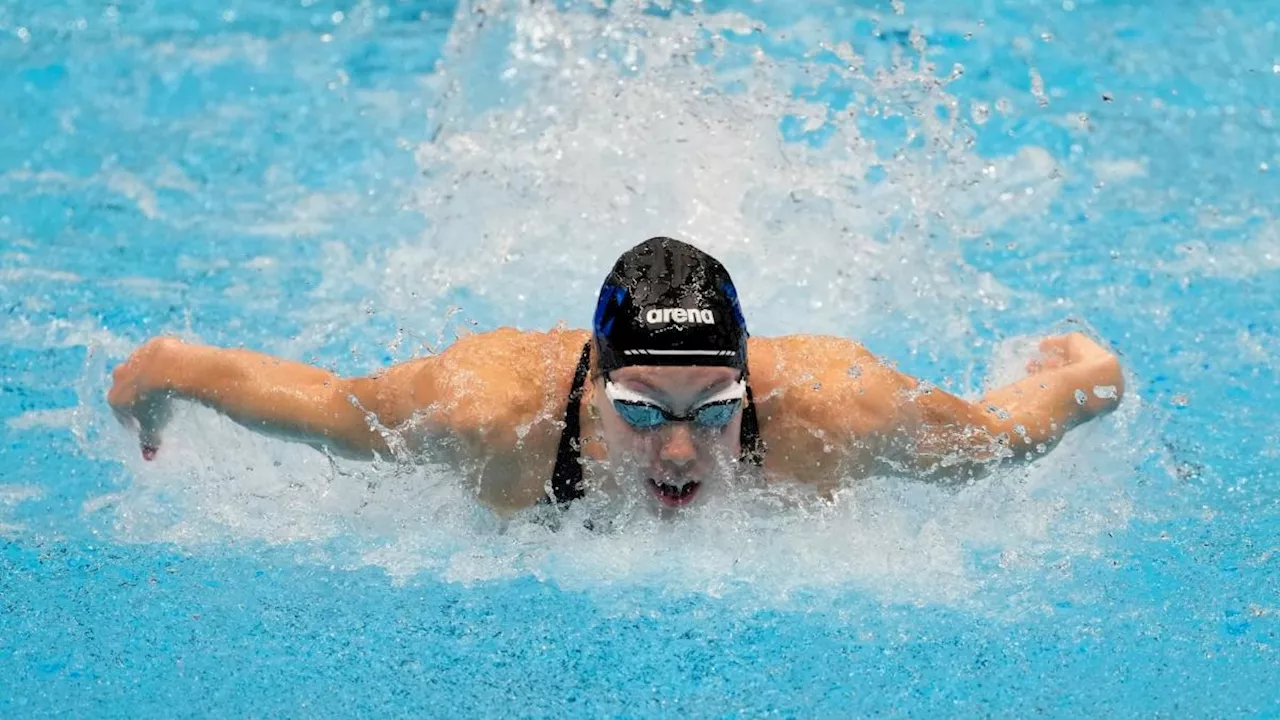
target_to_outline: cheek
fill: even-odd
[[[717,457],[736,458],[741,454],[740,434],[741,430],[741,415],[722,430],[708,433],[703,446],[708,449],[705,455]]]

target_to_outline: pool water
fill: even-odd
[[[0,7],[0,328],[0,712],[4,716],[834,716],[1279,717],[1280,543],[1280,219],[1280,21],[1267,3],[833,1],[573,2],[40,2],[13,0]],[[1038,335],[1084,329],[1121,354],[1130,391],[1117,413],[1079,429],[1045,459],[957,488],[883,477],[849,485],[828,503],[797,493],[727,495],[671,523],[590,502],[573,512],[610,518],[608,533],[494,517],[440,469],[350,462],[251,433],[202,408],[181,406],[156,462],[146,464],[104,403],[111,368],[152,334],[264,350],[353,375],[441,349],[461,334],[499,327],[585,326],[600,281],[619,251],[652,234],[675,234],[717,254],[734,274],[754,334],[814,332],[854,337],[908,371],[968,397],[1016,374]]]

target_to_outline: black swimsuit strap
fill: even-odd
[[[564,417],[564,428],[561,435],[551,482],[549,499],[553,502],[563,504],[584,497],[583,472],[580,457],[581,436],[580,409],[590,365],[590,341],[583,348],[570,391]],[[741,462],[759,467],[763,465],[765,447],[760,435],[758,416],[749,384],[746,389],[746,405],[743,409],[740,434]]]
[[[550,499],[557,503],[566,503],[583,497],[585,493],[583,486],[583,472],[580,459],[581,432],[580,419],[580,409],[590,365],[590,342],[584,345],[577,367],[569,395],[564,418],[564,428],[561,435],[551,482]]]
[[[746,388],[746,398],[747,402],[744,408],[741,423],[740,440],[741,452],[740,461],[758,467],[763,466],[765,451],[765,446],[760,435],[758,415],[749,383]]]

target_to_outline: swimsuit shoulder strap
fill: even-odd
[[[581,432],[580,421],[580,407],[590,365],[590,341],[584,345],[576,370],[566,406],[564,420],[564,428],[561,435],[551,482],[549,499],[556,503],[566,503],[584,496],[582,465],[580,461]]]
[[[760,435],[757,410],[753,398],[749,383],[746,389],[746,397],[747,403],[743,410],[740,435],[741,454],[741,461],[759,467],[763,466],[765,451],[764,443]]]

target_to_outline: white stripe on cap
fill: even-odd
[[[709,356],[726,357],[738,355],[736,351],[726,350],[624,350],[623,355],[655,355],[678,356]]]

